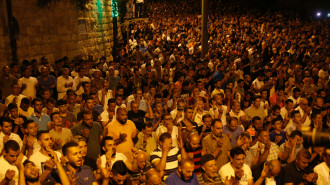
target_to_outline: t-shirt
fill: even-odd
[[[176,171],[174,172],[167,177],[165,181],[165,184],[170,185],[199,185],[199,183],[196,175],[194,174],[192,174],[192,176],[188,181],[184,181],[183,182],[182,177],[179,176]]]
[[[165,176],[167,176],[176,171],[178,167],[178,157],[181,153],[179,149],[175,147],[176,148],[172,148],[168,153],[166,160],[166,164],[164,172],[165,172]],[[153,164],[155,161],[159,161],[161,159],[162,155],[162,150],[159,148],[158,148],[151,154],[150,158],[150,162]]]
[[[25,95],[27,97],[31,97],[32,99],[36,98],[36,87],[34,87],[38,84],[38,80],[36,78],[32,77],[27,78],[23,77],[19,79],[18,82],[19,87],[21,88],[23,84],[26,84],[26,88],[23,90],[21,94]]]
[[[114,157],[111,161],[111,165],[110,166],[112,169],[112,165],[117,161],[121,160],[125,163],[127,160],[126,156],[124,154],[120,153],[117,152],[115,155],[115,159]],[[106,156],[107,155],[102,155],[101,158],[101,165],[104,169],[106,166],[106,161],[107,163]]]
[[[330,178],[330,169],[328,165],[324,162],[321,163],[314,168],[314,172],[318,174],[318,178],[316,184],[319,185],[325,185],[329,184]]]
[[[139,131],[142,131],[144,122],[144,120],[146,112],[141,110],[137,110],[139,111],[136,113],[132,111],[128,111],[128,119],[134,122],[134,123],[136,127]]]
[[[220,168],[219,173],[223,182],[225,181],[226,177],[230,178],[231,176],[235,177],[235,171],[229,162]],[[243,164],[243,166],[242,168],[244,172],[244,174],[239,182],[240,185],[248,185],[248,181],[251,180],[253,180],[252,173],[250,168],[247,164]]]
[[[72,135],[71,130],[67,128],[62,128],[62,129],[61,133],[58,133],[53,129],[50,130],[49,133],[54,141],[60,139],[62,140],[62,143],[60,148],[62,148],[62,146],[71,140],[73,136]]]
[[[243,131],[242,127],[240,126],[239,125],[235,131],[231,131],[228,126],[227,124],[226,126],[224,126],[223,130],[223,134],[229,134],[231,135],[231,139],[230,139],[232,147],[235,147],[237,142],[237,140],[240,135]]]
[[[284,167],[285,174],[284,177],[284,183],[288,183],[299,184],[302,182],[303,182],[303,177],[304,171],[298,171],[298,167],[295,164],[295,162],[292,162]]]
[[[48,159],[49,161],[50,157],[43,154],[39,151],[34,153],[30,156],[29,160],[33,162],[36,166],[38,168],[40,176],[43,173],[44,169],[44,164]],[[56,151],[54,152],[57,154],[57,158],[60,159],[62,155],[62,154]]]

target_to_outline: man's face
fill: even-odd
[[[29,107],[29,105],[24,103],[21,103],[20,106],[21,109],[25,111],[27,111]]]
[[[141,99],[143,94],[141,90],[137,90],[139,91],[136,91],[136,97],[137,99]]]
[[[12,91],[14,92],[11,92],[15,95],[21,94],[20,93],[20,89],[18,85],[16,84],[12,86]]]
[[[128,118],[127,117],[127,111],[123,109],[119,109],[121,110],[117,112],[117,118],[118,122],[122,124],[122,125],[126,124]]]
[[[143,170],[146,165],[146,155],[142,154],[144,155],[139,155],[137,158],[137,160],[138,168],[142,170],[142,168]]]
[[[164,145],[172,146],[172,138],[167,138],[169,139],[166,139],[162,142],[160,142],[161,149]]]
[[[237,129],[238,125],[238,121],[234,119],[232,120],[231,121],[229,125],[228,124],[229,129],[233,132]]]
[[[194,170],[194,164],[192,164],[188,162],[186,162],[186,163],[181,166],[183,167],[179,166],[178,170],[180,174],[182,179],[185,179],[183,180],[187,182],[188,181],[189,181],[193,174]]]
[[[121,175],[118,173],[119,174],[114,174],[112,178],[112,180],[113,180],[119,185],[123,185],[127,177],[127,175]]]
[[[177,104],[179,105],[177,107],[178,111],[182,112],[184,110],[185,104],[186,103],[181,102]]]
[[[216,95],[214,96],[215,102],[216,104],[220,105],[222,103],[222,99],[221,95]]]
[[[171,115],[166,115],[165,117],[164,115],[163,125],[166,127],[170,126],[174,123],[172,123],[173,120]]]
[[[28,124],[26,129],[24,130],[26,131],[28,135],[36,137],[37,135],[38,127],[37,123],[33,122],[29,124]]]
[[[301,92],[297,91],[299,92],[295,92],[293,96],[294,96],[295,99],[299,98],[301,96]]]
[[[14,164],[16,162],[18,155],[19,157],[20,151],[21,150],[14,151],[10,149],[9,149],[8,153],[6,152],[4,152],[4,157],[8,162],[10,164]]]
[[[59,126],[63,125],[62,124],[62,116],[61,118],[60,114],[54,114],[52,118],[53,118],[53,121],[54,125]]]
[[[84,141],[80,141],[78,142],[79,148],[79,149],[81,152],[82,157],[85,157],[87,153],[87,143]]]
[[[204,118],[204,119],[203,123],[209,128],[212,122],[212,117],[208,117]]]
[[[301,136],[297,135],[293,138],[290,138],[291,143],[293,140],[296,140],[296,146],[300,146],[303,142],[303,138]]]
[[[292,102],[288,102],[290,103],[286,104],[286,106],[285,106],[287,110],[291,110],[293,107],[293,103]]]
[[[111,112],[115,112],[116,107],[116,103],[109,103],[108,106],[109,111]]]
[[[122,96],[124,93],[124,89],[117,89],[117,94]]]
[[[143,129],[144,134],[148,136],[148,137],[151,136],[152,132],[153,134],[153,128],[151,127],[145,127],[147,128]]]
[[[24,168],[24,174],[27,181],[32,182],[37,182],[39,178],[39,171],[35,164],[31,162],[31,163],[26,164]]]
[[[116,152],[116,145],[114,141],[115,140],[106,140],[105,143],[105,145],[103,149],[107,152],[108,151],[112,151],[113,154],[117,153]]]
[[[254,122],[254,126],[257,131],[261,130],[262,128],[262,124],[261,120],[255,120]]]
[[[209,161],[202,166],[202,168],[207,177],[211,178],[215,178],[218,174],[218,172],[216,162],[215,160],[210,160],[212,161]]]
[[[200,143],[200,139],[199,136],[195,136],[189,139],[189,144],[192,150],[196,150]]]
[[[280,115],[280,109],[276,109],[273,114],[274,117],[276,117]]]
[[[191,109],[185,109],[188,110],[184,113],[184,117],[188,120],[192,120],[193,112],[193,110]]]
[[[321,98],[317,98],[316,102],[316,106],[319,108],[322,108],[324,104],[323,99]]]
[[[279,120],[275,122],[273,126],[274,128],[274,129],[278,130],[282,130],[282,126],[283,122]]]
[[[136,103],[132,103],[131,106],[132,111],[135,113],[137,113],[139,109],[139,105]]]
[[[49,90],[45,91],[44,90],[43,97],[46,101],[47,100],[50,99],[51,95]]]
[[[220,137],[222,135],[223,127],[222,123],[218,121],[217,120],[213,126],[211,126],[212,133],[217,137]]]
[[[34,105],[34,108],[35,112],[40,113],[41,113],[42,109],[42,105],[43,106],[41,101],[36,101]]]
[[[257,108],[259,108],[260,107],[261,99],[257,98],[254,102],[254,106]]]
[[[19,114],[18,113],[18,109],[16,108],[14,108],[10,110],[10,114],[12,118],[18,118]]]
[[[259,141],[264,144],[265,144],[270,140],[270,136],[268,131],[262,131],[258,137],[259,137]]]
[[[86,102],[86,106],[88,110],[93,110],[94,106],[94,103],[92,99],[88,99]]]
[[[163,113],[163,107],[161,103],[157,103],[155,107],[156,112],[160,114]]]
[[[59,107],[58,105],[59,112],[63,113],[67,112],[67,105],[60,105]]]
[[[40,140],[38,140],[39,143],[41,147],[42,147],[47,150],[47,151],[52,149],[53,145],[53,142],[50,134],[48,133],[44,133],[40,136]]]
[[[116,96],[116,103],[118,106],[122,105],[123,101],[123,97],[122,96],[118,96],[117,98]]]
[[[243,154],[238,154],[240,155],[235,155],[234,158],[231,158],[231,162],[233,166],[237,169],[241,169],[243,166],[245,158],[245,155]]]
[[[309,163],[309,159],[307,159],[303,156],[299,156],[301,157],[297,157],[296,160],[296,165],[302,170],[304,170],[308,167]]]
[[[84,114],[83,117],[83,122],[87,125],[91,127],[93,124],[93,118],[92,114]]]
[[[308,104],[308,100],[304,98],[302,99],[301,100],[299,104],[300,108],[303,110],[305,110],[307,108]]]
[[[82,166],[82,156],[81,151],[79,147],[80,146],[74,146],[76,147],[72,147],[68,148],[68,150],[65,157],[66,157],[67,161],[73,166],[75,167],[79,167]]]
[[[71,104],[75,104],[76,98],[76,96],[74,95],[69,95],[68,99],[68,103]]]
[[[237,103],[234,103],[232,109],[233,111],[238,113],[240,110],[240,106],[239,102],[235,102]]]
[[[8,122],[3,122],[2,131],[5,135],[10,135],[12,131],[12,124]]]
[[[293,121],[296,123],[300,123],[301,119],[301,114],[300,113],[296,113],[294,116]]]

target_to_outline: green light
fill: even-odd
[[[118,17],[118,1],[116,0],[111,0],[112,15],[110,16],[114,17]]]

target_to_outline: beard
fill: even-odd
[[[36,177],[35,178],[26,176],[26,178],[25,176],[26,182],[32,182],[32,183],[40,181],[39,180],[39,175]]]
[[[127,121],[127,119],[122,120],[118,119],[117,119],[120,124],[125,125]]]

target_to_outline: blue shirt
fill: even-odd
[[[41,117],[40,118],[35,115],[35,113],[33,113],[28,119],[32,120],[39,125],[38,131],[39,129],[39,131],[42,130],[48,130],[48,124],[51,120],[49,115],[41,113]]]
[[[243,131],[242,127],[239,124],[236,130],[235,131],[231,131],[228,126],[227,124],[226,126],[224,126],[223,130],[223,134],[230,134],[232,136],[230,140],[231,142],[232,147],[235,147],[236,145],[237,140],[240,135]]]
[[[275,142],[276,135],[277,136],[282,136],[282,138],[280,142],[276,144],[279,146],[281,146],[281,144],[285,143],[286,137],[286,132],[284,131],[280,131],[280,134],[276,134],[275,132],[270,132],[270,140],[271,142]]]
[[[192,177],[187,181],[183,181],[181,177],[176,173],[178,172],[174,172],[166,178],[165,183],[165,184],[170,185],[199,185],[199,183],[196,175],[193,173]]]

